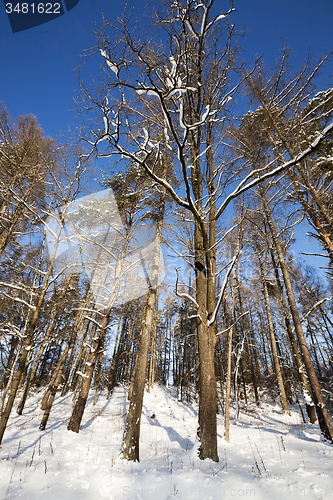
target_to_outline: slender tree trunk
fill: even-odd
[[[62,377],[68,353],[74,336],[72,335],[69,340],[59,361],[54,382],[51,386],[50,390],[50,394],[45,408],[44,414],[42,418],[41,423],[39,427],[40,430],[45,430],[46,426],[57,391]]]
[[[30,349],[36,326],[44,300],[49,281],[53,267],[53,261],[56,254],[60,236],[62,229],[62,225],[59,224],[58,236],[53,251],[51,258],[51,262],[46,273],[38,300],[27,324],[26,331],[26,340],[23,347],[20,360],[15,377],[14,377],[10,392],[5,409],[1,415],[0,424],[0,444],[1,444],[7,424],[14,402],[21,378],[23,371],[24,371],[27,359]]]
[[[95,371],[94,383],[95,387],[95,393],[93,405],[95,406],[97,401],[97,396],[98,390],[101,380],[102,371],[102,367],[104,352],[105,337],[104,336],[103,344],[101,347],[100,352],[97,359],[97,367]]]
[[[109,319],[109,314],[105,314],[102,319],[92,346],[89,353],[85,371],[82,376],[82,380],[79,395],[76,401],[67,429],[77,433],[79,432],[80,426],[88,397],[91,383],[97,359],[103,345],[105,334]]]
[[[147,372],[148,359],[151,331],[157,290],[153,289],[148,292],[148,296],[147,303],[141,330],[140,344],[136,358],[136,367],[134,373],[133,386],[131,396],[129,412],[128,413],[121,451],[122,458],[132,461],[139,461],[139,443],[141,418],[144,390]]]
[[[14,378],[15,368],[17,364],[20,354],[22,346],[22,341],[20,341],[18,348],[16,352],[15,358],[13,362],[12,367],[9,373],[6,386],[3,390],[0,397],[0,413],[1,415],[3,411],[3,407],[6,399],[7,394],[9,391],[11,387],[12,382]]]
[[[68,361],[66,370],[63,379],[63,387],[61,395],[62,398],[66,393],[68,388],[70,375],[73,370],[73,362],[76,350],[81,337],[84,326],[84,318],[85,312],[82,310],[78,310],[73,328],[74,336],[76,339],[72,347],[70,355]],[[89,304],[90,300],[89,299],[90,283],[88,283],[84,296],[80,303],[80,309],[85,307],[85,305]],[[82,342],[84,343],[84,339]]]
[[[277,378],[280,395],[282,406],[283,411],[290,415],[290,411],[286,396],[282,375],[281,369],[279,361],[277,348],[272,317],[268,291],[261,258],[259,254],[259,259],[261,274],[262,284],[265,302],[268,322],[270,339],[273,359],[274,367]]]
[[[232,296],[231,309],[230,313],[231,317],[230,319],[231,323],[228,334],[228,341],[227,364],[226,386],[225,405],[224,414],[225,428],[224,437],[227,442],[230,442],[230,404],[231,392],[232,370],[232,358],[233,332],[234,328],[233,324],[235,320],[235,305],[237,282],[237,278],[238,260],[235,265],[235,273],[233,281],[232,290]]]
[[[246,351],[248,359],[248,363],[250,364],[251,375],[252,383],[254,391],[255,396],[256,404],[259,405],[259,401],[258,386],[253,358],[251,349],[247,333],[244,327],[243,330],[243,334],[245,337],[245,343]],[[240,314],[243,314],[243,307],[239,284],[237,282],[238,290],[238,299],[240,311]],[[249,331],[251,330],[250,320],[247,321],[250,326]]]
[[[1,389],[6,387],[9,380],[11,371],[13,366],[13,361],[15,358],[17,353],[17,349],[20,349],[21,347],[19,344],[19,339],[17,336],[13,337],[12,338],[10,344],[10,350],[6,366],[0,386],[0,390]]]
[[[302,386],[303,391],[306,401],[312,401],[310,388],[303,364],[300,357],[295,337],[292,330],[289,318],[289,314],[283,291],[282,285],[281,284],[277,265],[275,261],[273,250],[271,248],[271,256],[275,274],[276,278],[277,285],[279,292],[279,296],[281,304],[283,309],[286,328],[290,343],[292,351],[293,359],[294,359]],[[316,420],[314,405],[307,402],[306,405],[306,409],[311,423],[314,423]]]
[[[85,359],[86,359],[88,351],[88,347],[86,341],[89,333],[89,342],[91,342],[96,330],[96,325],[94,324],[90,328],[91,323],[88,319],[86,326],[85,332],[81,343],[81,347],[76,360],[73,372],[73,376],[70,387],[70,392],[74,392],[78,385],[78,378],[79,376],[77,372],[83,367]]]
[[[77,348],[84,326],[84,321],[83,314],[84,313],[80,314],[80,310],[79,313],[80,318],[78,322],[79,326],[79,330],[78,328],[77,332],[74,325],[75,332],[76,331],[76,340],[71,350],[67,365],[67,368],[64,375],[63,387],[61,395],[63,397],[66,393],[68,389],[69,382],[72,370],[73,370],[73,362]]]
[[[113,390],[116,384],[117,379],[117,375],[120,359],[122,354],[124,350],[124,346],[126,331],[128,324],[129,318],[126,314],[123,319],[123,323],[120,338],[118,344],[115,348],[113,355],[110,371],[109,377],[108,390],[108,398]]]
[[[110,370],[108,380],[108,387],[107,398],[105,399],[109,399],[110,393],[110,385],[111,377],[113,372],[113,368],[115,357],[118,347],[118,343],[120,328],[121,322],[123,317],[122,313],[123,311],[123,307],[122,307],[120,312],[118,322],[117,331],[114,348],[113,353]]]
[[[145,383],[147,374],[148,359],[151,334],[153,325],[155,305],[157,298],[157,288],[159,272],[160,253],[165,201],[165,192],[161,192],[159,209],[156,228],[155,247],[151,273],[152,281],[149,286],[146,308],[144,312],[141,329],[140,344],[137,354],[136,361],[137,365],[134,372],[133,386],[128,414],[122,443],[121,454],[122,458],[132,461],[139,461],[139,444],[141,420]]]
[[[48,387],[43,397],[40,408],[44,412],[46,408],[48,403],[49,398],[51,394],[52,386],[53,386],[58,375],[60,364],[60,359],[58,363],[57,361],[56,367],[53,371],[51,375]],[[62,341],[60,349],[61,351],[64,341]],[[53,366],[52,362],[50,366]]]
[[[272,236],[277,253],[285,284],[289,304],[299,344],[311,389],[318,419],[321,431],[324,437],[333,443],[333,430],[325,403],[321,391],[317,376],[315,372],[309,351],[306,342],[292,288],[288,270],[284,257],[282,248],[279,241],[274,224],[271,217],[269,207],[263,192],[261,193],[266,217]]]
[[[60,303],[55,309],[53,313],[50,321],[42,344],[39,350],[36,358],[27,380],[25,389],[18,406],[16,411],[18,415],[22,415],[26,400],[28,396],[31,387],[34,383],[39,364],[43,354],[45,347],[48,342],[52,332],[55,320],[61,306],[60,307]],[[63,299],[64,294],[62,294]]]
[[[153,331],[150,362],[149,370],[148,391],[150,393],[150,389],[154,387],[154,383],[155,365],[156,344],[156,340],[157,328],[156,321],[154,324]]]
[[[254,361],[254,366],[256,379],[258,384],[258,388],[261,388],[261,375],[259,363],[258,354],[253,334],[254,330],[254,328],[251,309],[248,303],[247,305],[249,313],[250,328],[249,335],[252,349],[251,350]]]
[[[309,320],[307,323],[307,330],[310,334],[311,342],[311,346],[315,363],[317,367],[317,371],[319,375],[320,379],[322,376],[322,374],[320,365],[317,353],[317,349],[320,351],[320,349],[317,342],[317,346],[318,347],[316,349],[315,341],[312,329]]]

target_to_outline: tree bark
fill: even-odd
[[[51,410],[62,376],[65,364],[70,347],[72,341],[74,336],[72,335],[67,344],[62,355],[56,370],[56,376],[53,384],[51,385],[49,398],[48,398],[43,417],[42,418],[41,423],[39,427],[40,430],[45,430],[46,426]]]
[[[136,361],[137,365],[134,373],[133,386],[130,403],[130,406],[127,418],[125,430],[122,443],[121,454],[122,458],[132,461],[139,461],[139,448],[140,428],[143,400],[145,383],[146,379],[151,332],[157,290],[153,289],[148,292],[148,298],[141,330],[140,346],[137,354]]]
[[[95,337],[89,353],[85,371],[82,377],[82,381],[78,398],[74,407],[71,418],[67,427],[67,429],[77,433],[79,432],[80,426],[88,397],[91,383],[97,359],[98,356],[103,345],[105,334],[109,319],[109,314],[105,314],[102,319],[96,337]]]
[[[145,384],[147,373],[148,359],[151,335],[153,324],[155,307],[157,296],[157,288],[159,272],[161,240],[163,224],[165,201],[165,193],[164,189],[160,196],[160,201],[156,229],[154,256],[152,264],[152,283],[149,283],[149,288],[146,307],[144,312],[142,324],[141,328],[140,343],[136,358],[136,367],[135,369],[130,404],[122,443],[121,454],[122,458],[132,461],[139,461],[139,443],[143,400]]]

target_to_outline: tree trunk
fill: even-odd
[[[230,409],[231,386],[232,376],[232,355],[233,333],[235,317],[234,310],[235,312],[235,304],[237,281],[237,274],[238,262],[236,262],[235,269],[235,273],[233,281],[232,290],[232,298],[230,315],[231,315],[230,319],[231,323],[228,334],[228,342],[227,365],[226,388],[224,416],[225,416],[225,429],[224,436],[226,441],[230,443],[230,417],[229,419]]]
[[[127,418],[125,430],[123,438],[121,452],[122,458],[132,461],[139,461],[139,448],[140,428],[144,391],[147,372],[148,358],[153,317],[157,290],[153,289],[148,292],[148,297],[141,330],[140,346],[137,353],[136,360],[136,367],[134,373],[133,386],[131,395],[130,406]]]
[[[278,268],[276,264],[274,254],[271,248],[271,256],[275,274],[276,278],[277,285],[279,292],[279,296],[281,304],[283,309],[285,322],[288,335],[292,351],[293,358],[295,362],[299,376],[302,385],[303,393],[305,396],[306,401],[311,401],[311,393],[310,388],[303,364],[300,357],[297,346],[296,340],[291,327],[288,310],[279,276]],[[306,405],[306,409],[311,423],[314,423],[316,420],[314,405],[307,402]]]
[[[84,313],[80,314],[81,310],[79,313],[80,317],[80,319],[78,323],[79,327],[79,328],[76,332],[76,340],[71,350],[67,365],[67,368],[64,375],[63,387],[61,395],[63,397],[66,393],[68,389],[69,382],[72,370],[74,371],[73,368],[73,362],[77,348],[84,326],[84,321],[83,314]]]
[[[195,243],[196,291],[196,301],[198,305],[197,333],[199,362],[199,403],[198,426],[198,437],[200,442],[199,453],[199,457],[202,461],[208,458],[218,463],[217,442],[217,422],[216,418],[217,404],[215,366],[214,353],[215,355],[215,329],[208,326],[207,288],[206,269],[202,239],[202,234],[196,222],[194,239]]]
[[[11,370],[13,366],[13,360],[15,359],[17,352],[17,348],[20,349],[21,347],[19,344],[19,338],[16,336],[11,338],[10,347],[11,345],[6,366],[0,386],[0,390],[6,387],[10,377]]]
[[[290,308],[299,344],[311,389],[318,419],[321,431],[324,437],[333,443],[333,430],[325,403],[321,391],[317,376],[315,372],[309,351],[304,335],[297,307],[292,288],[288,270],[284,257],[282,248],[278,239],[275,227],[271,217],[267,201],[263,193],[262,192],[262,197],[265,213],[275,246],[283,276]]]
[[[119,316],[117,330],[115,342],[111,364],[108,380],[108,390],[106,399],[109,399],[110,393],[110,382],[113,371],[113,367],[114,363],[115,355],[117,351],[118,347],[118,342],[120,329],[121,321],[123,317],[122,312],[123,312],[123,308],[122,306]]]
[[[89,333],[89,342],[91,342],[96,330],[96,324],[93,324],[89,332],[91,322],[88,319],[86,326],[85,332],[81,343],[81,347],[77,357],[73,371],[73,376],[70,387],[69,391],[74,392],[78,385],[78,379],[79,375],[77,373],[83,366],[88,352],[88,348],[86,342]]]
[[[265,302],[268,321],[271,346],[274,366],[275,371],[277,378],[280,395],[282,406],[283,411],[290,415],[290,411],[286,396],[282,375],[281,369],[279,361],[277,348],[272,317],[268,291],[267,284],[264,273],[262,261],[259,254],[259,259],[261,274],[262,284]]]
[[[12,382],[14,378],[15,368],[18,362],[20,354],[22,347],[22,342],[21,339],[18,348],[16,352],[15,358],[13,362],[12,367],[8,375],[7,383],[0,396],[0,413],[2,416],[3,408],[7,394],[11,388]]]
[[[34,382],[40,361],[42,357],[45,347],[51,335],[55,320],[60,308],[60,306],[56,307],[52,316],[45,335],[43,341],[28,377],[26,382],[26,386],[16,411],[18,415],[22,415],[26,400],[28,396],[30,389]]]
[[[84,374],[82,375],[82,380],[79,395],[73,410],[71,418],[67,427],[67,429],[77,433],[79,432],[80,426],[88,397],[91,383],[97,359],[98,356],[103,345],[105,334],[109,319],[109,315],[105,314],[102,319],[99,327],[98,328],[99,331],[94,339],[93,345],[90,350],[86,364],[86,368]]]
[[[3,437],[16,395],[18,389],[22,374],[25,368],[28,355],[33,337],[44,299],[53,267],[53,261],[56,254],[60,236],[62,229],[62,225],[59,224],[58,236],[52,253],[51,262],[46,273],[38,300],[27,324],[26,331],[26,338],[21,355],[21,357],[15,377],[12,384],[10,392],[5,409],[1,415],[0,424],[0,444],[1,444]]]
[[[148,392],[150,392],[150,389],[154,387],[155,367],[156,344],[156,340],[157,328],[156,321],[154,324],[153,331],[150,362],[149,370],[148,387]]]
[[[70,347],[72,341],[74,336],[71,336],[65,348],[57,367],[56,372],[56,376],[54,382],[51,386],[50,393],[45,409],[39,428],[41,430],[45,430],[46,426],[51,410],[62,376],[65,364]]]
[[[256,404],[259,405],[258,383],[257,381],[254,363],[253,357],[248,337],[247,333],[245,328],[243,328],[243,334],[245,337],[245,344],[248,361],[250,365],[252,383],[254,391]],[[240,287],[237,278],[238,294],[238,299],[240,311],[240,314],[243,314],[243,310],[242,299],[240,291]],[[252,326],[251,326],[249,318],[247,321],[249,325],[249,330],[247,331],[251,331]]]
[[[153,325],[155,306],[157,295],[157,288],[159,272],[160,253],[165,201],[165,191],[161,193],[156,229],[154,256],[152,264],[152,282],[149,286],[146,308],[144,312],[141,330],[140,345],[137,354],[130,404],[122,443],[121,454],[122,458],[132,461],[139,461],[139,444],[141,417],[144,393],[145,384],[147,373],[148,359],[151,334]]]

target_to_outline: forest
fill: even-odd
[[[80,122],[72,135],[62,139],[45,137],[35,115],[23,115],[13,120],[4,102],[0,109],[0,442],[5,444],[7,424],[14,413],[23,418],[30,397],[40,395],[41,418],[39,424],[41,435],[46,431],[56,398],[70,395],[73,407],[67,417],[67,431],[79,434],[89,397],[111,399],[117,388],[125,386],[128,402],[120,453],[122,459],[133,463],[143,459],[139,446],[144,394],[156,385],[173,388],[177,401],[197,405],[198,459],[219,462],[217,417],[223,418],[223,440],[230,442],[231,413],[235,419],[241,409],[258,412],[269,399],[278,405],[282,419],[296,406],[304,423],[318,424],[323,442],[333,443],[333,191],[333,88],[318,83],[322,68],[331,62],[331,53],[317,60],[311,55],[298,69],[293,66],[289,49],[284,45],[274,68],[267,68],[261,57],[250,67],[242,59],[239,33],[231,21],[233,7],[221,13],[221,4],[212,0],[162,1],[151,7],[151,21],[136,19],[127,11],[116,22],[105,19],[96,28],[96,46],[85,51],[85,61],[77,71],[80,91],[74,100]],[[313,258],[301,261],[295,258],[295,243]],[[97,187],[92,181],[94,169],[103,169]],[[312,246],[300,243],[306,231]],[[326,259],[326,266],[318,267],[316,258]],[[90,77],[90,65],[99,71]]]

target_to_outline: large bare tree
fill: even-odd
[[[163,1],[159,10],[153,13],[154,25],[142,27],[124,15],[114,27],[107,20],[97,32],[98,46],[92,52],[103,58],[101,78],[93,89],[86,88],[81,80],[83,106],[97,113],[98,120],[96,125],[96,114],[86,137],[91,147],[91,153],[103,158],[121,155],[140,165],[155,182],[163,187],[177,206],[187,212],[194,227],[195,298],[189,294],[181,294],[193,303],[196,309],[199,362],[199,458],[218,461],[216,416],[217,404],[214,358],[217,311],[222,301],[226,283],[216,292],[216,248],[223,236],[217,237],[217,224],[232,201],[242,193],[266,179],[295,165],[302,159],[311,154],[333,126],[326,127],[322,134],[290,160],[273,169],[271,162],[254,170],[233,169],[224,147],[225,128],[234,96],[247,76],[239,76],[242,70],[237,63],[237,51],[233,41],[234,27],[229,18],[233,10],[232,6],[223,11],[211,0],[200,1]],[[179,178],[177,188],[155,170],[164,152],[165,144],[176,156],[175,175]],[[146,114],[147,100],[159,109],[160,123],[151,126]],[[111,27],[117,29],[117,37],[111,40],[107,32]],[[226,266],[226,276],[230,274],[236,255]],[[161,44],[156,43],[156,30]],[[156,134],[156,126],[161,133]]]

